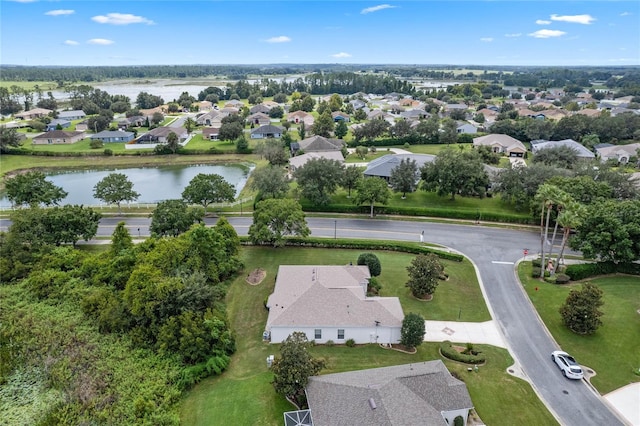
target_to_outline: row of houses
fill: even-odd
[[[34,137],[32,140],[34,145],[63,144],[72,144],[89,137],[92,141],[96,140],[105,143],[128,143],[134,141],[141,144],[149,144],[166,143],[170,133],[175,133],[178,137],[178,141],[184,141],[188,136],[186,129],[182,127],[157,127],[144,134],[136,139],[134,133],[121,130],[107,130],[94,134],[88,135],[82,131],[75,131],[53,130],[46,132]]]

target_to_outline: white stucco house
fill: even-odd
[[[470,410],[474,407],[472,401],[464,382],[453,377],[441,360],[423,362],[316,376],[310,376],[306,391],[310,414],[314,426],[355,425],[381,426],[394,425],[453,425],[456,417],[460,416],[466,426]]]
[[[494,153],[503,153],[510,157],[524,157],[527,150],[524,144],[520,141],[508,135],[502,134],[491,134],[474,138],[473,143],[474,147],[481,146],[490,146]]]
[[[367,266],[351,265],[281,265],[278,271],[274,291],[268,298],[267,305],[269,310],[265,335],[269,336],[271,343],[281,343],[293,332],[304,332],[308,339],[322,344],[330,340],[339,345],[352,338],[357,344],[377,343],[392,344],[400,341],[402,323],[404,316],[398,297],[367,297],[366,292],[370,274]]]

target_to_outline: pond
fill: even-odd
[[[104,205],[101,201],[93,198],[93,189],[96,184],[109,174],[115,172],[125,174],[133,184],[133,189],[140,194],[137,203],[156,203],[163,200],[172,199],[180,199],[182,191],[197,174],[218,174],[235,187],[237,197],[245,185],[254,166],[247,164],[228,164],[224,165],[184,165],[115,169],[87,170],[77,170],[62,172],[54,172],[47,174],[47,180],[64,189],[69,194],[60,204],[79,204],[87,206]],[[0,202],[0,207],[6,208],[12,205],[3,193]]]

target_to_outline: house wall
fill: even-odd
[[[454,424],[454,420],[457,416],[461,416],[464,420],[463,424],[467,424],[468,415],[469,413],[469,409],[459,409],[457,410],[445,411],[441,412],[442,415],[447,423],[447,424],[452,425]]]
[[[316,343],[323,344],[330,340],[338,344],[344,344],[346,340],[353,339],[356,344],[383,343],[381,344],[394,343],[399,343],[401,335],[401,326],[389,327],[372,325],[371,327],[332,327],[323,326],[311,327],[271,327],[271,343],[280,343],[286,339],[289,335],[295,331],[304,332],[309,341],[314,340]],[[322,336],[319,340],[315,338],[315,328],[321,329]],[[345,329],[344,339],[338,339],[338,329]]]
[[[32,144],[36,145],[59,144],[72,144],[82,139],[83,138],[49,138],[47,139],[34,139],[32,140]]]

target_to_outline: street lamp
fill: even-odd
[[[334,239],[337,239],[337,220],[334,220]]]

